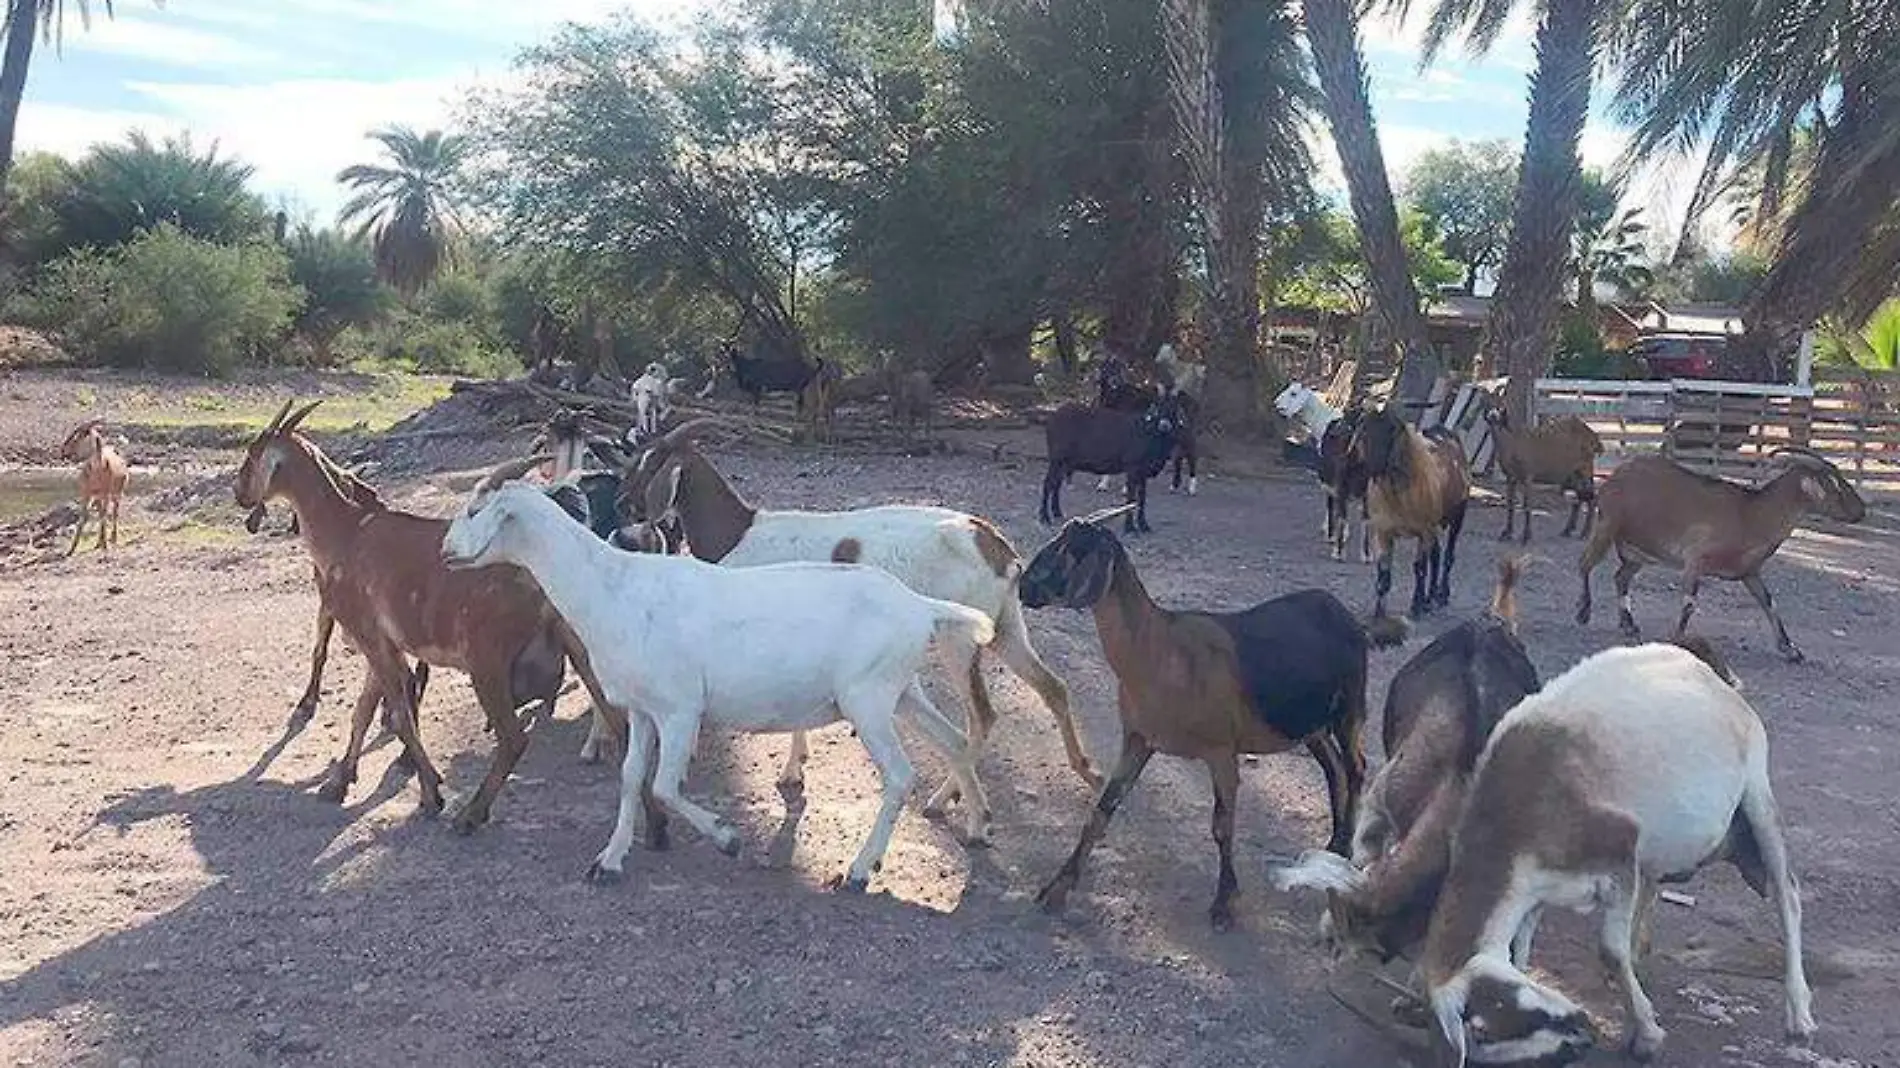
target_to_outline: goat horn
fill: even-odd
[[[1077,523],[1092,525],[1104,523],[1124,515],[1135,509],[1137,505],[1132,502],[1099,510],[1078,520]]]
[[[294,412],[278,428],[279,432],[287,434],[297,429],[300,423],[322,402],[322,398],[318,398]]]
[[[283,406],[266,427],[263,433],[268,434],[278,430],[295,403],[295,397],[285,401]]]
[[[1808,448],[1800,446],[1783,446],[1772,450],[1769,454],[1770,460],[1785,457],[1794,462],[1800,463],[1806,461],[1822,466],[1832,471],[1837,471],[1834,464],[1818,453]]]
[[[530,471],[553,459],[553,455],[549,453],[538,453],[528,457],[502,463],[493,469],[474,486],[473,495],[478,496],[494,490],[504,483],[520,477]]]
[[[689,443],[693,434],[713,429],[722,428],[726,425],[722,420],[709,417],[702,417],[687,421],[669,431],[657,440],[649,444],[649,449],[673,449]]]

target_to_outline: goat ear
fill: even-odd
[[[1079,610],[1092,607],[1104,593],[1112,576],[1113,554],[1099,548],[1088,554],[1074,566],[1070,573],[1064,600],[1066,607]]]
[[[1464,1010],[1463,997],[1451,991],[1437,991],[1431,995],[1431,1004],[1436,1024],[1432,1042],[1435,1064],[1440,1068],[1464,1068],[1468,1054],[1467,1040],[1463,1016]]]

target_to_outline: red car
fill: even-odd
[[[1712,379],[1725,376],[1718,373],[1727,349],[1727,338],[1719,336],[1678,334],[1659,334],[1641,338],[1628,348],[1628,355],[1636,358],[1651,381],[1678,378]]]

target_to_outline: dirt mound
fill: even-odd
[[[542,422],[558,410],[558,405],[525,391],[479,388],[485,384],[459,384],[450,395],[392,426],[386,433],[330,450],[333,455],[362,474],[386,479],[477,466],[520,451]]]
[[[23,327],[0,325],[0,370],[17,367],[50,366],[71,363],[70,357],[43,334]]]

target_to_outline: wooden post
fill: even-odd
[[[1802,333],[1798,352],[1795,385],[1805,388],[1811,387],[1812,372],[1814,353],[1814,331],[1810,328]]]

